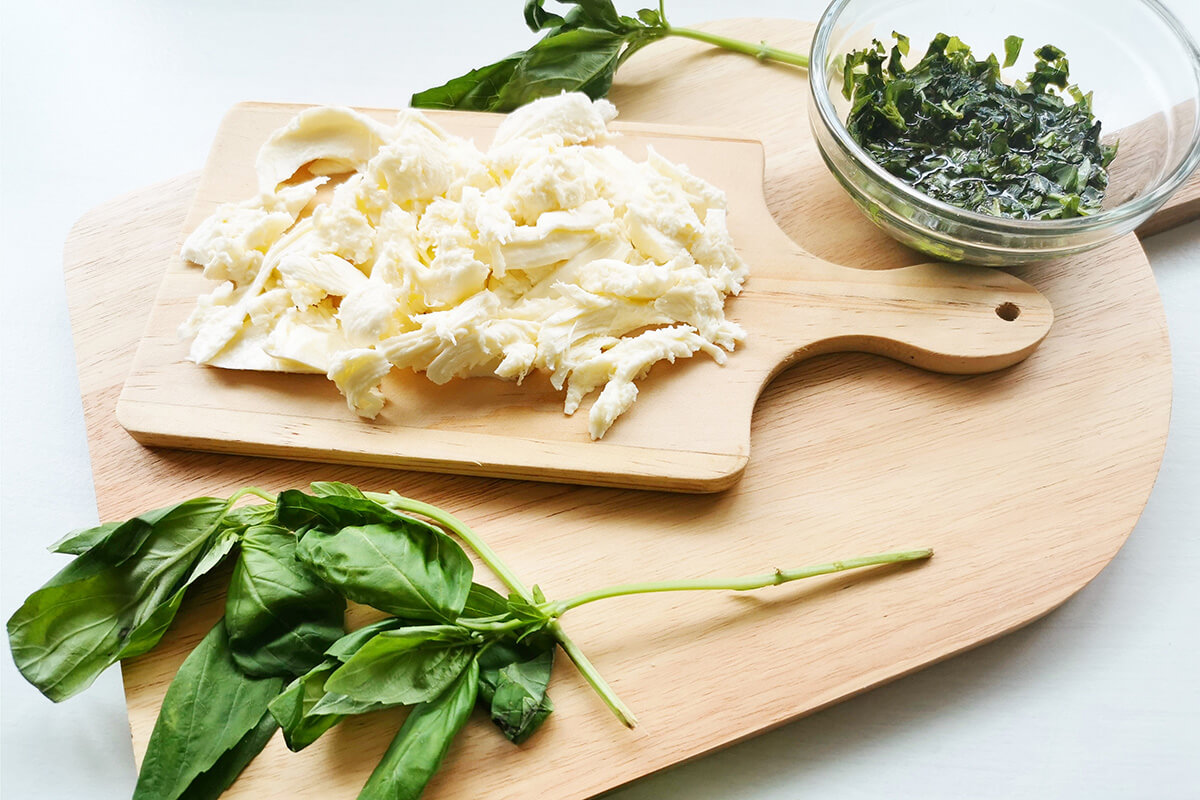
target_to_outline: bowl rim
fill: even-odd
[[[992,216],[954,206],[927,195],[887,171],[853,140],[843,122],[835,111],[829,95],[826,64],[832,31],[842,12],[854,0],[833,0],[825,10],[817,24],[810,49],[809,84],[818,117],[839,145],[865,170],[913,205],[953,222],[1002,234],[1032,237],[1047,235],[1058,236],[1102,230],[1153,212],[1173,194],[1200,164],[1200,47],[1176,17],[1158,0],[1136,0],[1140,5],[1157,15],[1191,59],[1192,77],[1196,87],[1196,121],[1186,155],[1169,175],[1151,190],[1119,206],[1085,216],[1053,220],[1029,220]]]

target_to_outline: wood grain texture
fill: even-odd
[[[698,492],[724,490],[738,480],[750,457],[750,422],[760,390],[785,364],[832,351],[872,352],[935,371],[964,375],[1009,367],[1032,352],[1048,332],[1054,315],[1048,302],[1032,287],[1005,272],[978,267],[925,264],[890,270],[851,269],[813,258],[781,232],[763,202],[763,145],[706,129],[618,122],[616,146],[639,161],[650,147],[721,188],[729,198],[728,230],[751,273],[744,291],[726,302],[727,315],[747,331],[747,339],[722,366],[702,354],[673,365],[659,364],[639,385],[638,400],[600,442],[590,442],[585,422],[594,394],[572,418],[562,415],[563,395],[540,373],[520,384],[485,378],[454,380],[441,387],[410,371],[394,371],[383,384],[388,404],[375,420],[362,420],[349,409],[332,384],[319,376],[228,371],[199,366],[186,360],[189,344],[177,335],[200,297],[216,287],[196,268],[173,254],[117,408],[118,420],[143,444],[488,476]],[[186,236],[221,204],[254,195],[256,153],[271,132],[286,125],[305,106],[246,103],[231,109],[220,127],[181,235]],[[445,110],[428,114],[453,134],[467,137],[486,150],[503,116]],[[733,98],[740,86],[732,76],[709,90]],[[364,110],[386,124],[395,111]]]
[[[373,490],[392,489],[444,506],[476,528],[523,577],[555,597],[623,581],[757,572],[902,547],[932,546],[937,555],[925,565],[816,579],[751,596],[717,593],[624,598],[570,612],[565,625],[642,721],[634,733],[621,728],[568,664],[560,664],[550,687],[557,709],[543,730],[519,749],[499,738],[481,715],[471,721],[426,798],[585,798],[791,720],[1009,632],[1054,609],[1099,572],[1125,542],[1149,495],[1161,458],[1170,413],[1171,371],[1165,321],[1149,265],[1134,236],[1099,252],[1017,271],[1049,298],[1057,313],[1053,331],[1030,359],[998,373],[968,377],[931,374],[868,354],[814,357],[777,375],[760,398],[750,433],[754,456],[739,484],[725,493],[696,496],[332,466],[141,447],[117,423],[113,410],[165,263],[175,246],[198,176],[192,175],[116,200],[82,218],[66,244],[67,280],[100,516],[112,520],[192,495],[227,493],[247,483],[275,491],[318,479],[345,480]],[[801,79],[793,72],[670,40],[630,60],[613,95],[625,118],[702,124],[713,109],[705,88],[714,77],[754,69],[754,88],[721,109],[766,143],[767,203],[783,229],[820,257],[860,266],[889,267],[920,261],[865,222],[811,155]],[[350,721],[298,756],[275,739],[227,793],[232,798],[353,798],[400,723],[387,712]],[[142,754],[168,679],[221,611],[224,575],[203,582],[158,650],[123,665],[135,751]],[[714,26],[733,35],[803,49],[810,29],[774,20],[744,20]]]

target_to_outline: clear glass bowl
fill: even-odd
[[[827,165],[867,216],[899,241],[943,260],[999,266],[1022,264],[1084,251],[1131,232],[1158,209],[1200,163],[1200,51],[1183,26],[1156,0],[1011,0],[975,2],[970,0],[834,0],[821,18],[813,40],[809,75],[813,104],[810,119],[816,141]],[[893,30],[911,37],[910,63],[915,63],[937,32],[958,36],[981,58],[993,51],[1003,61],[1005,36],[1012,34],[1025,38],[1020,60],[1003,73],[1007,81],[1025,77],[1034,62],[1033,51],[1047,42],[1060,47],[1069,57],[1071,82],[1094,94],[1094,111],[1106,143],[1119,138],[1119,152],[1110,167],[1110,182],[1101,211],[1089,216],[1053,221],[1013,220],[967,211],[930,198],[882,169],[850,138],[844,123],[849,111],[836,59],[877,39],[890,48]]]

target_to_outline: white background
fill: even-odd
[[[391,107],[405,105],[411,93],[528,45],[518,0],[343,2],[5,2],[0,23],[0,226],[2,230],[2,470],[0,474],[4,619],[64,562],[43,549],[68,529],[95,523],[96,512],[61,270],[61,247],[70,225],[86,210],[112,197],[201,167],[218,122],[228,106],[246,99]],[[616,792],[618,800],[829,797],[834,798],[1200,798],[1200,646],[1197,642],[1200,566],[1200,224],[1193,224],[1145,242],[1168,316],[1175,369],[1174,409],[1166,455],[1149,505],[1127,545],[1094,582],[1051,616],[999,641],[766,735]],[[133,791],[134,769],[118,669],[110,670],[85,694],[56,707],[23,683],[6,653],[2,660],[2,794],[4,798],[126,798]],[[823,5],[819,0],[716,2],[672,0],[667,9],[677,25],[730,16],[772,16],[815,20]],[[1200,10],[1193,0],[1170,1],[1194,33],[1200,32]],[[639,6],[619,0],[623,12]]]

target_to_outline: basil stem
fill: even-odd
[[[762,61],[773,61],[805,68],[809,67],[809,58],[805,55],[769,46],[764,41],[758,44],[693,29],[668,26],[666,35],[692,39],[732,51],[752,56]]]
[[[777,570],[771,573],[730,579],[725,578],[635,583],[614,586],[581,594],[567,600],[547,605],[545,609],[550,616],[557,617],[569,610],[594,601],[615,597],[660,592],[710,590],[749,591],[811,577],[871,566],[927,559],[934,553],[930,548],[920,550],[892,552],[828,563],[795,570]]]

